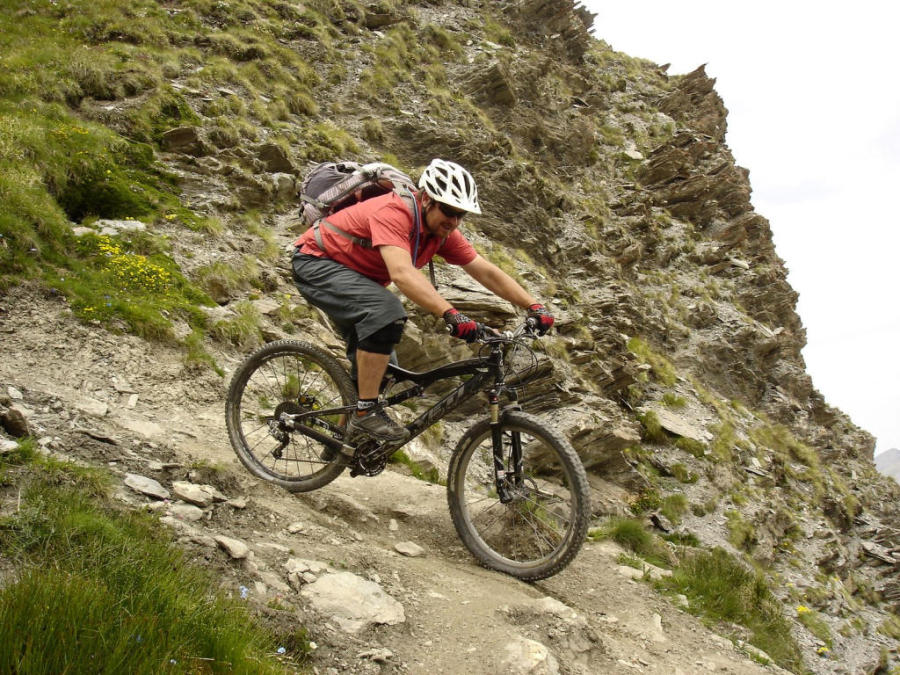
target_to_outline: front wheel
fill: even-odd
[[[294,415],[313,411],[339,408],[353,404],[358,396],[348,374],[336,359],[318,347],[301,341],[278,341],[266,345],[249,356],[237,369],[229,386],[226,405],[226,422],[232,446],[240,460],[253,474],[293,492],[314,490],[334,480],[345,467],[336,459],[336,453],[302,432],[287,428],[278,421],[283,413]],[[336,439],[342,439],[347,416],[342,414],[324,414],[305,418],[311,429]]]
[[[590,514],[589,487],[584,467],[572,446],[560,433],[547,427],[537,418],[526,413],[511,411],[504,415],[500,424],[502,451],[502,486],[506,501],[501,501],[496,479],[491,424],[485,419],[466,432],[454,451],[448,471],[448,498],[451,515],[458,534],[469,551],[485,566],[527,581],[536,581],[556,574],[573,560],[586,537]]]

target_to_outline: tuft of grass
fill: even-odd
[[[892,613],[878,628],[878,632],[883,634],[895,640],[900,641],[900,617]]]
[[[675,442],[675,446],[699,459],[704,457],[706,453],[706,446],[702,442],[686,437],[679,437]]]
[[[391,464],[399,464],[406,467],[414,478],[433,484],[444,485],[447,483],[441,480],[438,469],[435,466],[428,470],[424,470],[402,450],[394,453],[390,458]]]
[[[675,463],[670,468],[673,477],[675,477],[680,483],[695,483],[700,478],[696,473],[692,472],[682,463]]]
[[[649,532],[641,521],[629,518],[613,517],[602,526],[589,531],[588,537],[593,540],[611,539],[623,547],[642,557],[645,561],[660,567],[670,567],[672,563],[672,557],[667,547],[656,536]]]
[[[657,509],[661,504],[661,498],[658,492],[655,488],[649,488],[644,490],[633,499],[631,500],[629,505],[632,512],[636,514],[641,514],[651,510]]]
[[[737,435],[734,427],[730,422],[724,421],[712,427],[715,434],[710,448],[712,456],[718,460],[723,461],[730,462],[734,461],[734,449],[737,442]]]
[[[666,517],[671,522],[676,525],[680,524],[683,516],[686,512],[688,507],[688,501],[685,495],[679,493],[666,496],[662,500],[660,507],[660,513]]]
[[[219,302],[226,302],[239,292],[259,285],[260,272],[256,261],[250,257],[245,257],[241,265],[230,265],[221,261],[217,261],[194,272],[197,282],[213,299]]]
[[[668,435],[662,427],[658,417],[654,411],[648,411],[637,416],[642,428],[642,439],[659,444],[667,444],[670,440]]]
[[[184,338],[183,342],[185,349],[184,364],[190,367],[197,367],[201,368],[208,367],[221,377],[224,377],[225,372],[216,362],[214,358],[206,349],[203,343],[203,332],[196,330]]]
[[[820,640],[825,643],[828,649],[832,649],[833,641],[830,629],[827,624],[816,611],[802,605],[796,607],[797,618],[799,622],[805,626],[807,630]]]
[[[255,623],[244,606],[215,592],[217,581],[203,570],[188,563],[183,554],[169,545],[168,534],[147,514],[117,512],[108,500],[59,483],[56,478],[40,471],[33,475],[16,516],[6,518],[0,536],[3,552],[19,564],[20,573],[0,591],[0,672],[202,672],[221,671],[283,673],[281,666],[266,655],[275,648],[271,637]]]
[[[757,537],[754,526],[745,520],[737,510],[729,510],[724,513],[727,519],[727,528],[729,532],[728,540],[737,549],[750,552],[757,543]]]
[[[757,444],[771,449],[782,456],[790,457],[816,471],[820,469],[820,460],[816,451],[795,438],[787,427],[777,424],[770,424],[754,427],[750,432],[750,437]]]
[[[673,365],[664,357],[655,352],[645,341],[637,337],[633,337],[627,341],[627,349],[636,356],[640,362],[650,365],[651,371],[655,377],[662,385],[670,387],[674,385],[677,379],[677,374]]]
[[[778,665],[796,672],[804,669],[800,651],[790,632],[790,624],[781,611],[780,604],[771,591],[763,575],[746,568],[736,559],[721,548],[710,551],[699,551],[688,554],[673,572],[673,576],[656,581],[658,587],[688,597],[691,611],[712,621],[733,623],[747,628],[751,634],[749,642],[771,656]]]
[[[235,304],[234,311],[234,317],[217,322],[212,328],[212,335],[221,340],[228,342],[245,349],[256,347],[262,343],[261,322],[261,317],[257,309],[248,300],[243,300]]]
[[[31,437],[27,437],[19,440],[16,448],[0,456],[3,463],[9,466],[17,466],[27,464],[33,461],[37,455],[36,445],[35,440]]]
[[[661,538],[666,541],[679,546],[696,547],[701,547],[701,542],[697,536],[690,532],[674,532],[660,535]]]
[[[681,396],[674,394],[670,392],[666,392],[662,398],[663,403],[668,407],[675,408],[682,408],[687,405],[686,400]]]

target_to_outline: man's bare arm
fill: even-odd
[[[477,255],[475,259],[463,267],[467,274],[480,283],[493,293],[519,307],[526,308],[538,302],[511,277],[494,264],[484,259],[481,255]]]
[[[453,306],[440,295],[422,273],[413,266],[409,252],[400,247],[385,245],[378,248],[384,260],[392,281],[404,295],[416,304],[437,316],[441,316]]]

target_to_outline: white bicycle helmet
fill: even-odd
[[[424,171],[418,183],[419,188],[424,190],[429,196],[438,201],[458,209],[480,215],[481,211],[478,202],[477,187],[470,173],[458,164],[440,159],[435,157]]]

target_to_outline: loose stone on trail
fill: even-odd
[[[158,499],[168,499],[171,493],[157,481],[151,478],[135,474],[127,474],[124,481],[125,485],[142,494]]]

